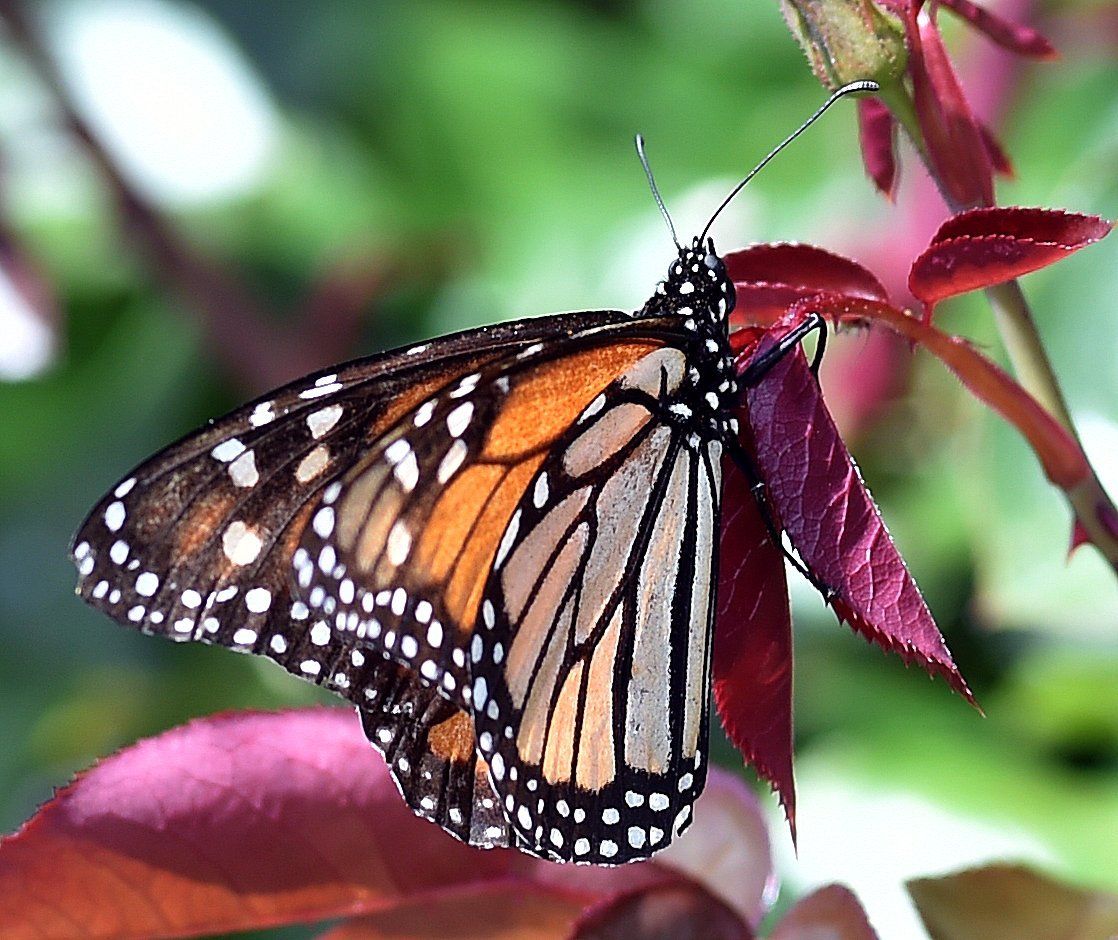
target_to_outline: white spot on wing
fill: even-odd
[[[437,479],[440,484],[445,484],[461,466],[468,453],[468,448],[465,442],[457,437],[453,442],[441,461],[437,470]]]
[[[126,518],[126,511],[123,503],[119,501],[115,501],[108,506],[104,513],[104,521],[107,528],[111,531],[115,532],[120,530]]]
[[[389,533],[387,540],[387,559],[393,565],[398,566],[404,563],[409,555],[412,544],[412,537],[405,520],[401,518],[396,521]]]
[[[150,597],[154,595],[158,589],[159,585],[159,577],[151,571],[141,573],[137,578],[135,584],[136,593],[146,597]]]
[[[250,425],[253,427],[260,427],[269,423],[274,420],[276,416],[273,409],[274,403],[269,400],[256,405],[249,418]]]
[[[234,565],[243,566],[250,564],[258,558],[263,542],[255,530],[240,520],[236,520],[229,525],[224,532],[222,542],[224,554]]]
[[[211,452],[211,456],[215,459],[221,462],[231,462],[245,452],[245,445],[238,439],[234,437],[226,440],[214,447]]]
[[[259,480],[259,475],[255,463],[255,455],[253,449],[248,449],[230,463],[228,471],[233,484],[240,488],[252,488]]]
[[[467,401],[454,408],[447,416],[446,421],[447,428],[452,437],[459,438],[465,432],[473,415],[474,407],[473,402]]]
[[[306,419],[312,438],[319,439],[333,429],[342,415],[344,410],[342,405],[335,403],[318,410],[309,415]]]
[[[266,588],[258,587],[248,591],[245,596],[245,605],[250,612],[257,613],[264,613],[270,608],[272,593]]]
[[[303,458],[298,465],[295,472],[296,480],[301,483],[307,483],[314,479],[326,468],[330,461],[330,451],[326,445],[318,445]]]

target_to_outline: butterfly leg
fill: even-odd
[[[728,444],[733,461],[745,476],[773,544],[779,547],[786,560],[820,593],[825,602],[830,602],[837,594],[836,590],[819,579],[802,561],[786,548],[768,503],[766,486],[750,455],[735,436]]]
[[[774,345],[756,357],[739,377],[739,386],[750,387],[757,385],[773,367],[787,355],[813,331],[818,331],[819,335],[817,344],[810,367],[813,374],[818,381],[818,371],[826,345],[827,333],[826,320],[819,314],[813,312],[800,324],[785,335]]]

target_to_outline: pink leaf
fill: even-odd
[[[957,669],[925,603],[894,544],[830,416],[801,351],[783,358],[759,384],[747,390],[746,402],[756,442],[757,455],[770,497],[791,540],[814,575],[834,592],[831,602],[838,615],[870,640],[939,675],[971,702],[974,698]]]
[[[989,10],[979,6],[968,0],[939,0],[943,4],[999,45],[1017,54],[1040,59],[1054,59],[1059,57],[1058,52],[1044,36],[1032,28],[1005,20]]]
[[[746,478],[731,459],[725,459],[718,604],[713,667],[714,701],[727,736],[763,779],[771,785],[782,803],[795,841],[795,796],[792,766],[792,645],[790,612],[782,553],[772,542]]]
[[[782,919],[770,936],[770,940],[873,940],[878,940],[878,936],[872,927],[863,908],[854,894],[842,885],[832,884],[819,889],[797,902]]]
[[[994,207],[965,211],[950,218],[939,229],[928,247],[913,263],[909,276],[909,286],[914,296],[929,307],[948,297],[1001,283],[1046,266],[1106,236],[1112,228],[1111,223],[1098,217],[1045,209],[1013,207]]]
[[[411,813],[400,798],[383,762],[363,736],[351,711],[319,708],[272,714],[228,714],[198,721],[137,744],[99,763],[52,799],[19,832],[0,843],[0,935],[135,938],[238,931],[291,923],[371,915],[387,931],[392,924],[416,923],[424,912],[451,914],[447,898],[456,898],[456,925],[483,935],[498,907],[511,923],[561,923],[553,935],[565,936],[585,910],[622,894],[680,883],[681,874],[658,862],[608,869],[553,865],[510,850],[482,851],[468,847]],[[680,863],[692,878],[706,879],[725,904],[752,915],[759,909],[764,884],[755,871],[760,857],[767,866],[767,843],[757,849],[755,803],[738,799],[735,813],[726,811],[734,796],[713,768],[707,784],[715,807],[706,815],[701,796],[693,826],[679,841],[692,855]],[[730,837],[754,848],[751,858],[727,860],[723,843]]]
[[[425,893],[507,881],[548,882],[582,898],[584,904],[672,876],[659,866],[628,866],[603,873],[592,885],[551,883],[553,866],[510,851],[484,852],[469,848],[411,813],[399,797],[383,762],[363,737],[358,721],[349,710],[315,709],[274,714],[229,714],[199,721],[139,743],[101,762],[64,790],[0,848],[0,933],[8,937],[16,925],[42,936],[79,933],[87,937],[143,937],[222,932],[351,915],[393,907]]]

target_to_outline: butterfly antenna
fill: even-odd
[[[699,237],[700,243],[704,240],[717,217],[755,175],[822,116],[836,101],[849,94],[864,92],[875,92],[879,90],[879,84],[868,79],[849,83],[839,88],[805,121],[766,156],[738,183],[712,215]]]
[[[645,153],[644,136],[638,133],[635,138],[635,144],[639,159],[644,170],[653,196],[667,224],[676,248],[681,249],[673,222],[656,185],[653,174]]]

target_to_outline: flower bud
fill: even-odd
[[[783,12],[790,29],[803,49],[816,75],[825,86],[834,89],[851,81],[872,78],[884,87],[896,84],[904,75],[907,59],[904,24],[901,18],[884,6],[868,0],[780,0]]]

